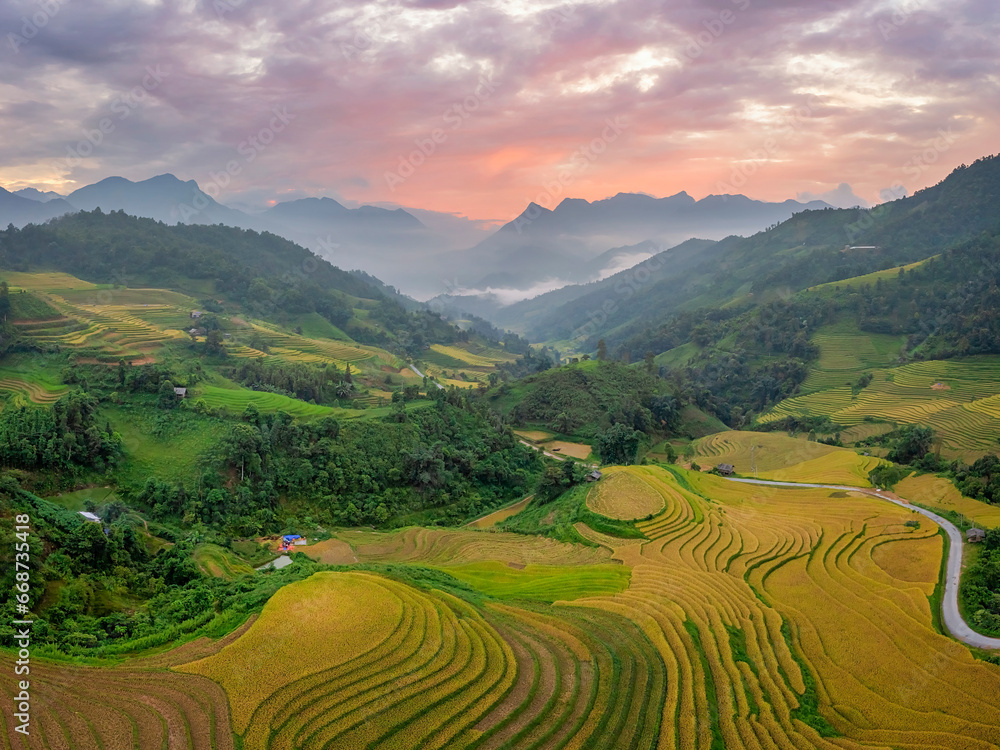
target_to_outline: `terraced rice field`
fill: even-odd
[[[82,280],[69,274],[57,272],[24,273],[4,270],[0,275],[0,280],[6,281],[12,289],[45,290],[77,290],[98,289],[97,285]]]
[[[592,486],[587,495],[586,504],[594,512],[608,517],[623,520],[632,520],[657,514],[664,509],[663,497],[646,483],[632,473],[625,471],[617,471],[612,468],[606,471],[606,476]]]
[[[478,354],[462,347],[433,344],[428,352],[424,353],[424,359],[439,366],[451,368],[473,367],[482,368],[491,368],[498,362],[513,361],[516,357],[498,349],[482,349]]]
[[[950,481],[930,474],[920,475],[913,474],[900,482],[893,488],[897,494],[923,506],[941,512],[953,511],[961,514],[971,521],[985,527],[1000,527],[1000,506],[991,505],[972,498],[964,497]]]
[[[242,389],[229,389],[208,385],[199,385],[189,396],[196,399],[203,399],[207,405],[213,408],[224,408],[235,413],[241,413],[252,402],[260,412],[281,410],[298,417],[311,417],[328,415],[340,410],[336,410],[331,407],[312,404],[280,394]]]
[[[820,347],[820,358],[801,387],[806,391],[810,391],[853,384],[867,370],[889,367],[896,362],[904,343],[904,337],[848,331],[832,326],[816,333],[812,338],[812,342]]]
[[[46,742],[28,747],[173,747],[451,749],[552,748],[702,750],[859,750],[866,748],[986,750],[1000,745],[1000,668],[974,658],[967,648],[935,632],[929,603],[939,572],[943,544],[934,524],[923,517],[914,529],[908,510],[861,494],[821,489],[739,485],[711,475],[644,465],[609,470],[602,501],[611,515],[628,516],[638,488],[660,499],[655,517],[638,525],[648,539],[621,540],[578,526],[593,547],[489,531],[413,528],[390,533],[350,531],[339,534],[362,562],[385,561],[435,567],[479,593],[459,598],[428,583],[417,586],[369,571],[323,572],[279,590],[252,625],[220,650],[188,644],[188,659],[138,662],[128,671],[70,667],[44,673]],[[0,667],[0,686],[9,692],[11,670]],[[230,719],[236,740],[218,735]],[[130,732],[149,732],[130,744]],[[101,743],[84,740],[102,730]]]
[[[133,289],[94,285],[64,274],[6,274],[12,286],[34,290],[40,307],[50,312],[44,319],[17,321],[18,329],[41,345],[80,350],[80,362],[116,364],[118,360],[150,362],[156,359],[157,350],[169,342],[188,342],[189,329],[197,323],[189,315],[198,305],[196,300],[178,292],[159,289]],[[404,365],[398,357],[378,348],[330,338],[304,336],[286,332],[274,325],[258,321],[247,322],[234,317],[230,322],[242,329],[226,346],[229,355],[238,358],[276,357],[293,361],[325,364],[331,362],[341,367],[366,363],[382,363],[398,368]],[[269,353],[248,345],[240,337],[252,335]],[[345,338],[343,333],[330,326],[337,339]]]
[[[245,562],[228,550],[217,545],[204,543],[197,546],[193,553],[194,562],[203,572],[214,577],[219,577],[231,579],[244,575],[249,575],[253,573],[253,569]]]
[[[35,403],[42,404],[50,404],[56,401],[69,390],[67,386],[55,386],[18,377],[2,377],[4,372],[0,371],[0,389],[19,395]]]
[[[256,336],[267,343],[270,348],[280,350],[282,358],[298,361],[333,361],[341,366],[367,361],[376,357],[375,349],[362,347],[328,339],[312,339],[283,332],[275,326],[254,321],[252,327]]]
[[[602,550],[564,545],[547,549],[548,564],[504,561],[508,535],[485,532],[411,529],[392,534],[346,531],[360,560],[402,560],[434,565],[490,598],[478,603],[367,572],[322,573],[280,590],[248,632],[219,653],[178,668],[216,680],[230,697],[234,728],[245,748],[610,748],[731,749],[992,748],[1000,744],[1000,668],[975,659],[966,648],[934,631],[928,598],[937,580],[943,544],[934,524],[922,518],[918,528],[906,527],[911,512],[861,494],[740,485],[709,475],[644,466],[611,469],[607,505],[622,516],[633,503],[635,482],[659,498],[660,512],[640,525],[649,540],[620,540],[587,530]],[[574,549],[587,552],[567,565],[551,563]]]
[[[736,473],[752,477],[751,448],[758,478],[796,482],[841,484],[870,487],[867,474],[881,462],[879,458],[860,455],[854,451],[797,438],[793,438],[781,433],[766,433],[743,431],[730,431],[710,435],[693,443],[695,461],[706,468],[723,463],[734,465]]]
[[[466,525],[469,527],[480,530],[490,528],[501,522],[510,518],[524,510],[530,503],[534,496],[528,496],[520,501],[475,520]]]
[[[962,360],[926,361],[874,372],[874,381],[855,398],[848,387],[833,388],[786,400],[758,419],[762,424],[788,416],[829,416],[833,421],[846,426],[862,425],[867,418],[904,424],[920,424],[932,427],[941,438],[943,455],[947,457],[972,457],[996,448],[996,437],[1000,432],[1000,357],[976,357]]]
[[[303,747],[368,748],[549,747],[655,747],[661,717],[658,707],[665,691],[665,671],[650,641],[635,624],[611,613],[557,607],[558,615],[499,605],[482,611],[443,592],[420,590],[392,580],[363,573],[319,574],[279,591],[245,636],[216,655],[180,668],[212,677],[226,688],[232,699],[233,724],[246,749]],[[300,624],[296,639],[284,634],[291,610]]]
[[[37,659],[31,660],[31,733],[26,737],[14,732],[13,700],[18,691],[14,668],[14,659],[6,654],[0,655],[0,734],[4,741],[3,747],[21,750],[156,748],[192,748],[196,750],[235,750],[227,695],[219,684],[201,676],[165,671],[165,667],[188,660],[194,655],[210,653],[232,639],[213,643],[203,639],[150,659],[137,661],[127,668],[87,667],[47,662]],[[242,629],[233,634],[233,639],[242,634]]]
[[[581,566],[529,565],[522,568],[514,568],[501,562],[491,561],[441,568],[451,575],[485,593],[502,600],[531,600],[548,602],[565,601],[617,593],[628,588],[629,570],[621,565],[612,564]]]
[[[335,537],[350,544],[360,562],[408,562],[444,566],[491,561],[523,566],[531,564],[548,565],[582,565],[606,563],[610,561],[610,553],[605,549],[568,544],[546,538],[502,532],[485,533],[467,529],[433,529],[413,527],[393,532],[351,530],[338,532]]]

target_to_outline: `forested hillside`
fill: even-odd
[[[395,295],[383,291],[361,277],[337,268],[310,251],[275,235],[216,225],[167,225],[153,220],[133,217],[120,211],[107,214],[98,210],[65,216],[43,225],[30,225],[20,230],[10,227],[0,233],[0,268],[15,271],[59,270],[98,284],[175,289],[205,298],[209,309],[219,302],[228,302],[249,314],[282,322],[299,315],[316,313],[360,342],[396,346],[416,352],[429,343],[454,341],[455,329],[425,310],[406,311]]]
[[[730,307],[760,305],[821,283],[838,281],[918,261],[985,233],[995,232],[1000,226],[995,207],[1000,199],[1000,157],[990,156],[958,168],[940,184],[870,210],[836,209],[802,212],[774,227],[747,238],[730,237],[703,250],[693,258],[671,263],[670,253],[664,256],[665,267],[654,275],[643,276],[626,286],[605,286],[560,306],[531,324],[531,339],[555,341],[571,339],[579,350],[593,352],[602,337],[613,350],[623,345],[632,351],[641,350],[641,344],[628,342],[642,338],[685,311],[709,315]]]

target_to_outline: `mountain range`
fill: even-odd
[[[328,197],[288,200],[254,214],[221,204],[191,180],[183,181],[168,173],[138,182],[112,176],[63,196],[30,188],[0,192],[0,225],[38,223],[75,210],[119,211],[171,224],[218,224],[276,234],[305,246],[341,268],[362,270],[422,300],[438,295],[467,298],[467,309],[483,305],[490,310],[570,284],[582,284],[602,279],[692,237],[718,240],[733,234],[751,234],[802,211],[829,207],[821,201],[768,203],[741,196],[709,196],[698,201],[684,192],[660,199],[628,192],[595,202],[566,198],[552,211],[532,202],[518,217],[490,233],[480,225],[451,214],[365,205],[351,209]]]

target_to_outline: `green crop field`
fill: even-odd
[[[217,545],[204,543],[199,545],[195,548],[192,556],[195,563],[203,572],[214,577],[219,577],[232,579],[244,575],[249,575],[254,572],[251,566],[226,549]]]
[[[190,398],[203,400],[211,408],[223,408],[235,413],[242,413],[251,402],[261,412],[285,411],[295,417],[312,417],[328,415],[347,410],[339,410],[332,407],[312,404],[280,394],[256,391],[243,388],[233,389],[210,385],[199,385],[189,394]]]
[[[801,388],[807,392],[852,385],[864,374],[869,371],[894,365],[901,353],[905,337],[879,334],[862,333],[844,325],[832,325],[818,330],[812,338],[813,343],[820,347],[820,357]]]
[[[788,416],[827,416],[836,423],[851,427],[870,421],[928,425],[940,436],[943,455],[947,457],[972,457],[996,448],[1000,427],[1000,400],[1000,357],[982,356],[963,359],[917,362],[886,369],[872,370],[872,383],[854,396],[850,387],[833,387],[785,400],[757,420],[763,424]]]
[[[228,427],[224,422],[190,413],[172,419],[168,425],[164,423],[162,410],[150,408],[125,408],[106,405],[101,407],[102,419],[107,419],[123,439],[126,458],[121,471],[123,477],[140,485],[150,476],[181,481],[191,477],[226,433]]]

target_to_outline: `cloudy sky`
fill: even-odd
[[[904,188],[910,192],[942,179],[956,165],[998,151],[1000,11],[995,0],[621,0],[617,2],[562,2],[558,0],[388,0],[380,2],[292,0],[0,0],[0,183],[10,189],[31,186],[65,192],[114,174],[138,180],[166,171],[214,187],[222,202],[252,206],[311,194],[359,202],[389,202],[493,220],[509,220],[532,199],[551,208],[565,195],[596,200],[623,191],[657,195],[738,192],[767,200],[829,196],[834,202],[875,202]]]

